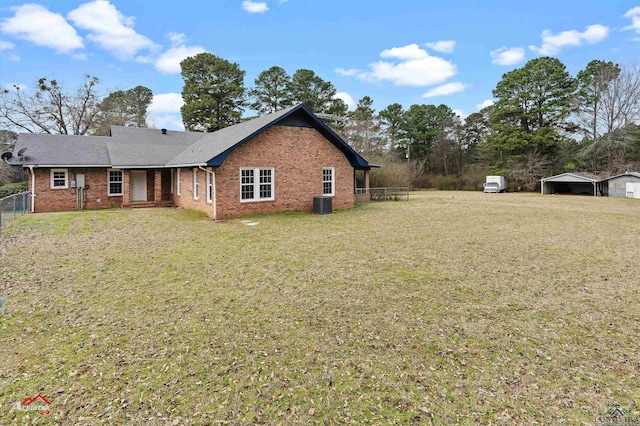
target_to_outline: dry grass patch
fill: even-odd
[[[640,263],[640,204],[635,200],[601,198],[452,192],[414,193],[410,202],[372,204],[326,216],[283,214],[251,217],[252,227],[239,220],[216,222],[180,209],[92,211],[24,216],[0,233],[0,295],[8,298],[0,320],[0,425],[15,421],[74,424],[173,424],[417,424],[470,423],[576,424],[593,422],[594,416],[617,404],[639,412],[640,366]],[[10,410],[14,404],[40,392],[52,401],[49,417]]]

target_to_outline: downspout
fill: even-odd
[[[31,181],[32,179],[31,198],[31,205],[30,212],[33,213],[35,212],[35,173],[33,169],[33,165],[29,165],[31,166],[27,166],[30,170],[32,177]]]
[[[213,216],[214,220],[217,220],[217,215],[216,184],[216,175],[214,171],[206,169],[201,166],[197,166],[206,173],[208,173],[212,175],[212,188],[213,192],[212,196],[213,212]]]

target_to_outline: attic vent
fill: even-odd
[[[164,135],[168,134],[167,133],[167,129],[163,128],[162,130],[161,128],[161,133]]]

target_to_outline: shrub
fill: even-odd
[[[3,198],[13,194],[16,194],[22,192],[27,191],[27,182],[21,182],[17,183],[13,183],[7,184],[3,186],[0,186],[0,198]]]
[[[382,167],[378,169],[371,169],[370,178],[370,187],[408,187],[411,181],[411,172],[405,163],[387,163],[382,165]]]
[[[436,175],[432,180],[432,185],[436,188],[440,190],[456,190],[462,187],[460,179],[455,176],[451,175]]]

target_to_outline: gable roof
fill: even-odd
[[[625,173],[617,175],[604,179],[603,180],[603,181],[607,181],[618,178],[626,176],[630,176],[635,177],[640,179],[640,172],[630,172],[628,171]]]
[[[158,129],[135,128],[118,126],[110,126],[111,137],[97,137],[33,134],[19,134],[14,153],[25,147],[29,147],[29,152],[25,160],[19,160],[16,155],[9,161],[14,165],[32,165],[40,167],[54,164],[60,166],[117,167],[115,168],[221,166],[229,154],[233,150],[274,125],[291,125],[288,120],[303,122],[305,126],[314,128],[343,153],[352,166],[357,169],[368,169],[375,166],[371,165],[304,105],[300,104],[264,116],[255,118],[211,133],[168,131],[164,134]],[[76,144],[70,149],[69,140]]]
[[[40,167],[74,166],[110,167],[111,163],[109,152],[107,148],[107,143],[110,137],[39,134],[26,133],[19,134],[14,149],[14,154],[10,161],[11,165],[32,165]],[[24,148],[24,160],[19,159],[17,153]]]
[[[286,119],[298,114],[312,127],[319,131],[322,135],[345,155],[352,167],[358,169],[371,168],[372,166],[331,129],[302,104],[299,104],[285,109],[207,134],[171,160],[167,165],[178,166],[189,166],[204,165],[217,167],[222,165],[229,153],[255,136],[273,126],[284,123]]]
[[[220,156],[225,153],[224,158],[233,149],[272,125],[276,121],[296,107],[290,107],[280,111],[263,116],[221,129],[211,133],[205,133],[204,136],[170,160],[167,164],[173,166],[193,166],[202,165],[217,166],[221,165],[224,160],[220,161]],[[217,161],[212,161],[217,157]]]
[[[564,173],[557,175],[541,179],[542,182],[591,182],[589,183],[599,182],[601,179],[597,176],[589,173],[581,172],[574,173]]]
[[[110,131],[111,137],[107,144],[113,167],[121,168],[138,167],[165,167],[169,161],[187,147],[206,135],[202,132],[164,131],[159,129],[137,128],[118,126],[111,126]]]

